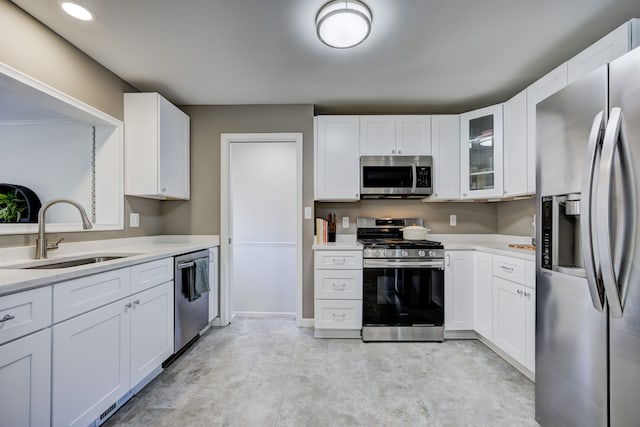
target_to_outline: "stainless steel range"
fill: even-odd
[[[406,226],[423,224],[422,218],[357,218],[357,240],[364,245],[363,260],[363,341],[442,341],[444,326],[444,248],[440,242],[425,240],[404,240],[402,230]]]

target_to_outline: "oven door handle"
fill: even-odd
[[[422,260],[418,261],[404,261],[406,260],[398,261],[381,260],[371,259],[365,259],[363,263],[363,268],[413,268],[434,269],[432,268],[444,269],[444,260],[440,259],[431,261],[426,261]]]

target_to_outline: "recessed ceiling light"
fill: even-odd
[[[317,14],[316,23],[317,35],[321,41],[331,47],[343,49],[355,46],[363,42],[369,35],[371,28],[371,23],[372,17],[370,9],[363,3],[357,0],[334,0],[324,5]]]
[[[66,13],[75,18],[84,21],[90,21],[94,19],[93,14],[86,8],[75,3],[69,2],[63,2],[61,5],[62,8]]]

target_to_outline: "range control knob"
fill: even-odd
[[[418,256],[422,257],[426,256],[426,252],[423,250],[419,250],[418,252]]]
[[[409,252],[406,250],[402,250],[401,252],[401,256],[405,257],[409,256]]]
[[[384,252],[384,256],[388,257],[392,256],[392,251],[390,250],[385,250]]]
[[[375,250],[373,253],[374,257],[378,257],[380,256],[380,252],[379,250]]]
[[[429,256],[431,257],[435,257],[436,254],[435,251],[431,250],[429,252]]]

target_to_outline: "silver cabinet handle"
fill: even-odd
[[[333,260],[333,264],[336,265],[344,265],[346,262],[346,258],[334,258]]]
[[[188,262],[180,263],[177,265],[177,269],[183,269],[191,267],[195,265],[195,262],[191,261],[192,262]]]
[[[339,321],[344,321],[346,317],[346,313],[336,314],[338,313],[332,313],[332,318]]]
[[[617,318],[622,317],[624,303],[630,280],[631,263],[634,257],[628,255],[620,269],[618,278],[614,270],[610,228],[610,204],[615,150],[618,148],[620,153],[623,191],[627,201],[624,205],[624,223],[622,229],[626,231],[625,236],[619,236],[623,241],[623,250],[628,254],[634,252],[629,249],[636,232],[636,217],[637,209],[635,197],[635,181],[628,144],[626,137],[622,112],[621,108],[612,108],[603,143],[598,180],[597,209],[597,218],[596,225],[602,277],[611,315]]]
[[[510,267],[502,265],[499,267],[504,271],[508,273],[512,273],[514,270],[514,268],[512,267]]]
[[[3,316],[1,320],[0,318],[0,323],[5,322],[11,320],[15,318],[16,317],[9,314],[7,314]]]
[[[335,283],[335,281],[332,285],[335,290],[341,290],[341,291],[346,289],[346,283]]]
[[[582,242],[586,277],[589,291],[594,308],[600,312],[604,310],[604,290],[602,281],[599,277],[599,265],[598,254],[595,249],[598,245],[595,241],[597,234],[593,217],[593,204],[594,200],[593,189],[596,161],[598,157],[601,145],[601,141],[604,129],[604,112],[600,111],[594,118],[589,138],[582,180],[582,194],[580,204],[580,208],[582,212],[580,226],[580,233]]]
[[[449,267],[450,267],[451,263],[450,265],[450,254],[447,254],[446,257],[447,257],[447,261],[446,266]]]

